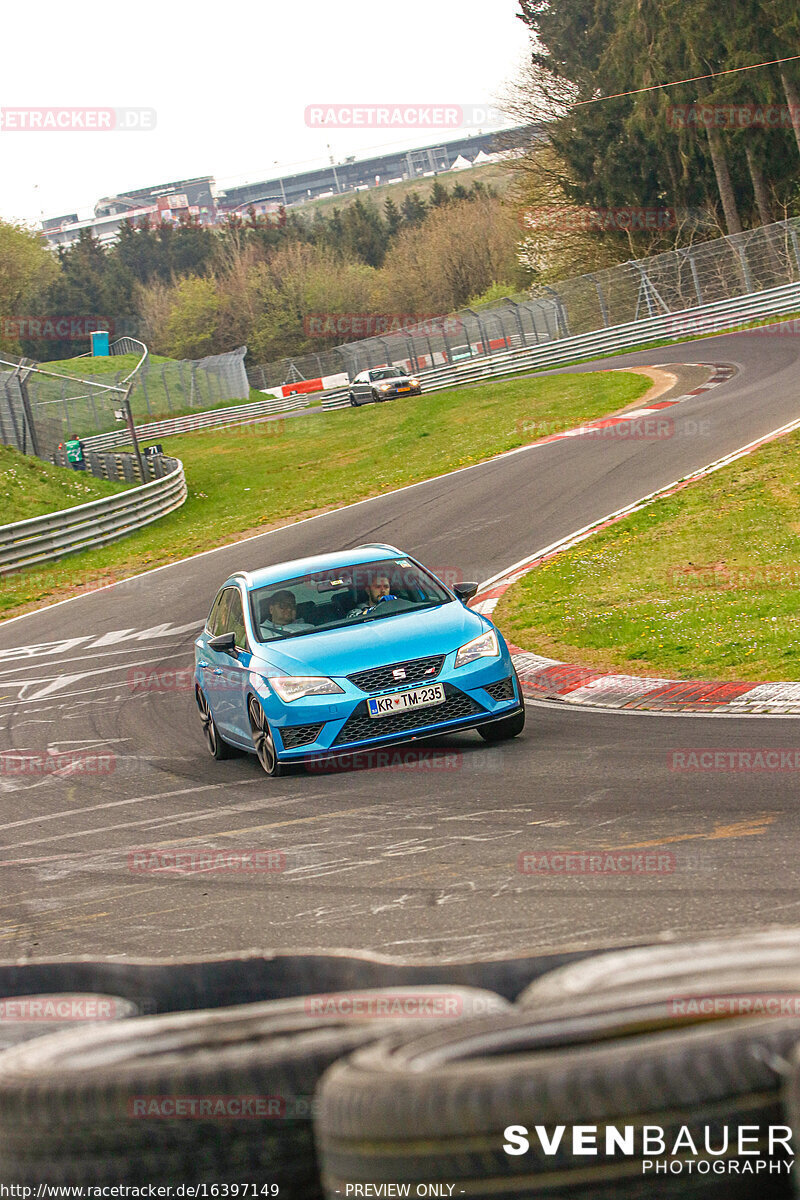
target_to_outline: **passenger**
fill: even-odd
[[[274,630],[289,632],[302,632],[314,628],[310,623],[297,619],[297,608],[295,596],[291,591],[284,589],[272,594],[265,603],[269,616],[268,621],[262,621],[263,625],[269,629],[270,625]]]

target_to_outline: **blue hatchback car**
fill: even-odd
[[[236,749],[256,753],[266,773],[275,777],[288,764],[336,757],[472,727],[489,743],[517,736],[525,725],[524,703],[510,654],[501,634],[487,618],[465,607],[478,584],[461,583],[449,588],[412,557],[389,545],[371,545],[232,575],[217,593],[202,635],[196,641],[195,690],[208,748],[216,759],[228,758]]]

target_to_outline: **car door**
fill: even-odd
[[[213,650],[209,644],[210,640],[227,632],[231,601],[236,589],[230,586],[223,589],[213,607],[209,619],[204,649],[199,663],[202,686],[218,729],[223,730],[226,726],[228,718],[225,710],[228,698],[225,682],[228,664],[232,661],[229,655]]]
[[[358,375],[354,381],[352,390],[356,399],[359,403],[363,403],[365,399],[369,398],[370,392],[368,377],[368,372],[363,372]]]
[[[251,735],[246,699],[252,654],[246,629],[244,614],[244,597],[241,589],[237,587],[233,591],[229,607],[226,614],[227,626],[226,633],[234,633],[235,639],[236,656],[228,656],[227,666],[223,673],[222,681],[226,694],[225,708],[228,732],[238,739],[247,741]]]

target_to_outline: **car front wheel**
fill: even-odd
[[[265,712],[255,696],[251,696],[248,706],[249,721],[255,750],[262,768],[270,777],[277,777],[282,774],[283,766],[277,756],[274,739]]]
[[[220,735],[213,717],[207,698],[201,689],[196,688],[196,701],[200,714],[207,747],[211,755],[217,760],[223,760],[233,757],[235,753],[234,748],[224,741]]]
[[[350,393],[349,397],[350,405],[354,407],[358,407],[359,405],[353,393]]]

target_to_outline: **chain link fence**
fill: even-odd
[[[156,362],[147,353],[137,364],[142,344],[125,338],[114,344],[111,357],[83,357],[66,364],[36,366],[25,362],[0,369],[0,441],[25,453],[52,461],[60,445],[74,437],[82,439],[124,427],[122,401],[130,381],[129,403],[136,424],[230,404],[234,400],[249,400],[250,390],[244,366],[245,348],[196,361]]]
[[[346,372],[351,379],[364,369],[390,363],[416,372],[596,331],[666,314],[681,313],[701,306],[796,282],[800,279],[800,217],[621,264],[539,289],[539,295],[523,299],[507,298],[497,306],[459,312],[451,316],[424,320],[389,333],[339,345],[335,349],[251,368],[248,373],[252,386],[261,390]]]

